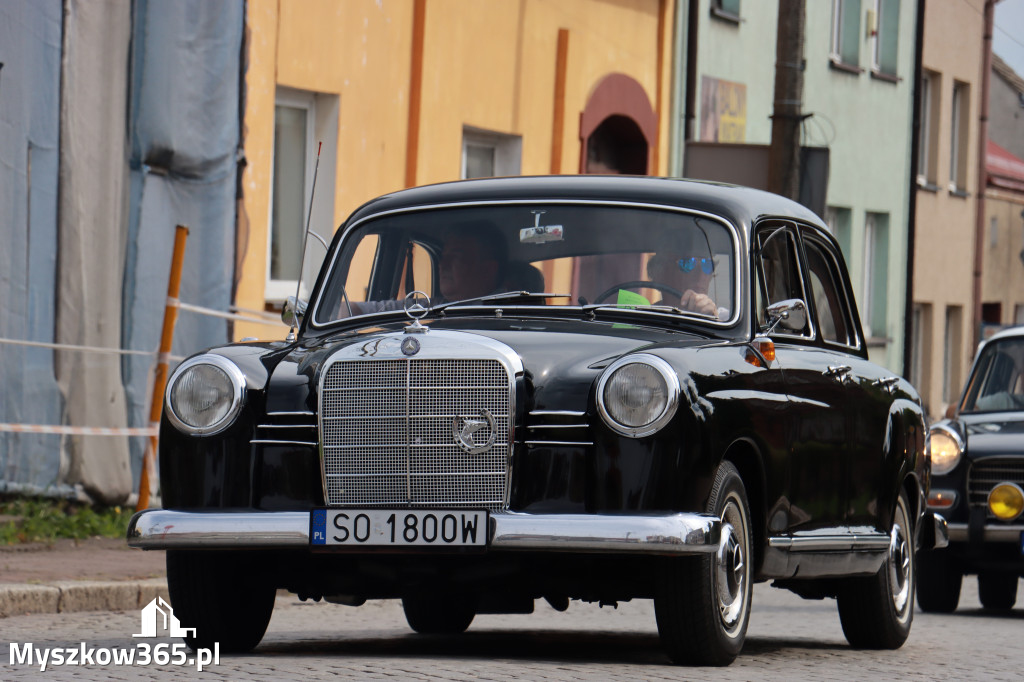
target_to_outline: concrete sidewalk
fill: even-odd
[[[158,595],[167,598],[164,552],[129,549],[123,539],[94,538],[86,540],[58,540],[50,544],[37,543],[0,547],[0,618],[16,615],[85,611],[123,611],[139,609]]]

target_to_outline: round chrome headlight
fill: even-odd
[[[953,470],[960,460],[962,452],[962,447],[958,439],[951,433],[943,429],[932,429],[929,434],[928,449],[930,453],[932,474],[943,475]]]
[[[677,375],[671,366],[660,358],[647,354],[636,354],[619,359],[608,367],[598,382],[597,391],[597,404],[599,412],[607,425],[618,433],[635,438],[645,437],[658,431],[667,424],[676,411],[679,401],[680,387]]]
[[[240,369],[230,361],[218,355],[204,354],[188,360],[178,367],[169,380],[165,398],[169,420],[182,432],[198,435],[214,434],[228,427],[237,417],[244,400],[245,378]]]

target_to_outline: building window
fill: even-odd
[[[912,354],[910,372],[910,382],[918,388],[923,398],[927,401],[929,397],[931,381],[930,376],[932,340],[932,309],[931,304],[921,303],[915,303],[913,307],[912,330]],[[930,409],[930,405],[925,407]]]
[[[840,207],[830,206],[826,208],[825,219],[827,226],[839,244],[844,258],[848,260],[850,252],[851,243],[851,209]]]
[[[925,70],[921,75],[920,92],[921,109],[918,148],[918,174],[917,179],[918,185],[931,190],[937,190],[937,156],[939,108],[940,78],[939,74]]]
[[[463,132],[462,161],[461,177],[465,179],[470,178],[520,175],[521,170],[522,138],[520,136],[503,134],[465,126]]]
[[[1014,311],[1014,324],[1019,325],[1024,325],[1024,305],[1016,304]]]
[[[990,248],[997,248],[999,241],[999,222],[997,216],[991,216],[990,221],[989,242]]]
[[[711,16],[734,23],[739,23],[740,19],[740,0],[712,0],[711,5]]]
[[[968,159],[967,149],[968,143],[968,127],[969,85],[959,82],[954,82],[951,106],[950,170],[949,179],[949,191],[959,194],[966,193],[966,186]]]
[[[274,136],[265,300],[276,304],[299,292],[300,297],[307,297],[323,254],[322,246],[316,259],[308,242],[305,262],[302,257],[304,231],[308,221],[311,229],[329,241],[334,231],[334,185],[337,138],[338,97],[285,88],[278,88],[275,107]],[[311,212],[309,203],[318,146],[321,148],[317,182],[318,187]]]
[[[291,93],[279,94],[275,108],[273,169],[268,265],[267,299],[279,300],[294,294],[299,276],[308,189],[311,182],[311,167],[307,158],[313,146],[313,118],[315,114],[315,101],[312,93]]]
[[[897,75],[899,18],[900,8],[899,0],[875,0],[874,15],[875,24],[874,29],[872,52],[872,69],[875,74],[892,77],[894,80]]]
[[[887,286],[889,266],[889,216],[884,213],[867,213],[865,223],[865,240],[863,282],[863,308],[861,312],[862,324],[867,337],[885,338],[887,328]]]
[[[945,401],[951,405],[958,399],[960,384],[959,378],[961,361],[960,363],[962,340],[962,306],[948,306],[946,310],[944,355],[943,390],[942,394]]]
[[[831,49],[830,57],[834,64],[847,67],[853,70],[859,71],[860,15],[861,0],[833,0],[833,19]]]

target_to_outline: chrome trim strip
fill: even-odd
[[[531,416],[553,416],[576,417],[582,417],[586,416],[586,412],[582,412],[561,410],[536,410],[528,413]]]
[[[939,549],[948,547],[949,543],[949,525],[943,516],[933,512],[934,532],[934,549]]]
[[[319,444],[315,441],[310,442],[306,441],[288,440],[253,439],[249,440],[250,444],[256,444],[265,445],[269,444],[274,445],[295,445],[315,447]]]
[[[278,412],[267,412],[265,416],[304,416],[315,417],[316,413],[308,411],[280,411]]]
[[[528,446],[592,446],[595,444],[590,441],[525,441],[524,444]]]
[[[1021,539],[1021,533],[1024,533],[1024,525],[1020,524],[1009,525],[997,524],[985,524],[982,541],[991,542],[1008,542],[1019,543]],[[948,537],[950,542],[967,542],[969,538],[968,524],[949,522],[948,527]]]
[[[340,244],[345,242],[351,233],[365,222],[390,216],[416,212],[483,206],[532,206],[547,205],[570,206],[607,206],[651,209],[679,213],[697,218],[706,218],[721,224],[732,236],[733,264],[744,263],[746,247],[744,235],[740,228],[724,217],[704,211],[670,204],[639,201],[586,199],[573,199],[541,197],[530,199],[500,199],[411,206],[382,211],[368,215],[346,227],[337,249],[331,255],[331,263],[327,265],[328,271],[333,272],[341,251]],[[737,265],[733,270],[733,304],[731,318],[726,321],[717,321],[706,317],[684,316],[715,327],[724,328],[734,325],[739,320],[742,303],[742,288],[741,273],[743,269]],[[342,320],[333,320],[323,323],[317,322],[323,295],[329,280],[325,280],[324,285],[317,293],[317,298],[307,307],[314,312],[309,318],[309,325],[314,329],[323,329]],[[565,306],[579,310],[581,306]],[[372,317],[372,312],[364,317]]]
[[[890,536],[886,534],[871,534],[831,535],[771,537],[768,541],[770,547],[796,552],[860,551],[877,551],[888,550],[890,543]]]
[[[509,513],[491,515],[493,535],[488,549],[496,551],[551,551],[680,555],[716,552],[721,538],[721,521],[713,516],[680,513],[658,516],[579,515],[540,515]],[[132,547],[144,549],[218,548],[309,548],[310,512],[191,512],[151,509],[136,514],[128,525],[127,542]]]
[[[532,429],[571,429],[588,428],[589,424],[582,424],[549,424],[529,425],[525,428]]]
[[[255,428],[260,429],[316,429],[316,424],[260,424]]]

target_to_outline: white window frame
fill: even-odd
[[[921,77],[920,85],[921,89],[920,98],[921,107],[920,118],[918,160],[918,170],[917,181],[919,186],[924,186],[935,183],[929,166],[933,152],[931,148],[932,142],[931,128],[933,119],[932,104],[932,93],[934,86],[935,75],[931,72],[923,71]]]
[[[463,133],[460,178],[467,179],[467,167],[468,147],[473,146],[486,147],[494,149],[494,165],[492,177],[521,175],[522,140],[521,136],[496,132],[470,126],[463,126]]]
[[[898,0],[874,0],[873,4],[874,20],[875,24],[873,34],[871,37],[872,70],[877,74],[888,77],[897,77],[897,67],[890,71],[883,70],[881,63],[881,50],[884,36],[888,35],[889,29],[883,19],[884,14],[882,10],[882,6],[884,2],[897,2],[897,16],[899,12]],[[895,30],[897,34],[893,39],[896,41],[898,53],[898,25]]]
[[[833,0],[832,25],[832,33],[830,45],[830,58],[833,63],[859,69],[860,52],[861,52],[859,43],[861,35],[860,24],[860,0]],[[858,8],[856,15],[858,20],[857,30],[855,34],[857,41],[857,61],[845,61],[842,54],[842,42],[844,10],[844,2],[855,2]]]
[[[964,141],[967,130],[967,108],[969,104],[969,86],[965,83],[954,80],[951,101],[951,126],[950,149],[949,190],[953,192],[966,192],[966,154],[962,153],[966,151]]]
[[[293,106],[307,109],[306,143],[306,163],[303,175],[303,213],[296,238],[301,240],[308,221],[310,231],[329,243],[337,226],[334,214],[338,149],[338,132],[340,101],[339,95],[278,87],[275,99],[275,118],[277,105]],[[273,199],[274,165],[272,144],[270,172],[270,193],[267,218],[266,261],[264,299],[272,305],[279,305],[289,296],[295,296],[298,282],[294,280],[273,280],[270,273],[273,232]],[[306,239],[306,252],[303,261],[299,298],[307,298],[326,251],[313,237]],[[316,186],[312,209],[309,204],[314,174],[316,168]],[[317,166],[318,150],[320,158]]]
[[[303,220],[296,238],[301,240],[309,207],[309,188],[311,187],[315,157],[313,140],[316,115],[316,100],[315,93],[282,88],[278,90],[275,100],[275,122],[276,123],[276,106],[286,106],[304,110],[306,114],[306,161],[304,170],[302,191],[303,199]],[[271,144],[270,193],[268,207],[268,229],[267,236],[265,300],[279,302],[290,296],[294,296],[299,282],[295,280],[272,279],[271,271],[272,248],[275,230],[274,221],[274,191],[276,180],[276,161]],[[307,295],[306,291],[299,291],[300,297]]]

